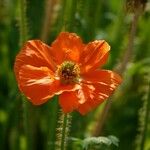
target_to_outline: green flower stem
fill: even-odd
[[[56,146],[56,150],[66,150],[67,146],[67,142],[69,134],[71,122],[71,116],[70,114],[66,114],[61,111],[60,114],[58,121],[57,135]]]
[[[28,38],[28,30],[27,25],[26,10],[27,5],[26,4],[26,0],[19,0],[19,21],[20,37],[20,46],[21,48],[24,43]],[[25,145],[23,149],[30,150],[31,150],[33,145],[32,144],[32,140],[30,131],[31,131],[29,127],[30,125],[28,117],[29,113],[29,109],[28,104],[25,97],[23,96],[22,95],[23,105],[23,124],[25,136]]]
[[[66,135],[67,121],[67,114],[64,114],[63,119],[63,125],[62,132],[61,145],[61,150],[65,150],[66,144]]]
[[[148,119],[149,121],[148,117],[149,119],[150,105],[150,82],[149,84],[148,91],[148,95],[145,101],[144,102],[143,107],[145,107],[145,111],[143,112],[145,112],[142,117],[144,117],[143,131],[142,129],[141,133],[142,131],[142,136],[141,141],[140,150],[144,150],[146,135],[148,127]]]
[[[75,14],[77,7],[77,0],[63,0],[61,4],[62,6],[61,14],[63,15],[59,16],[62,18],[59,23],[61,25],[57,28],[60,28],[58,29],[59,33],[61,31],[70,31],[70,32],[74,30],[73,27],[74,27],[75,19]]]
[[[28,33],[27,24],[26,11],[27,7],[26,2],[27,4],[26,0],[20,0],[19,3],[19,20],[20,34],[20,45],[21,47],[28,38]]]

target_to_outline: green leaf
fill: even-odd
[[[89,146],[92,145],[100,145],[98,146],[104,145],[108,146],[113,145],[118,146],[119,141],[117,137],[116,139],[116,137],[111,135],[112,136],[104,137],[105,136],[97,137],[89,137],[83,140],[83,148],[88,149]]]
[[[72,137],[68,138],[70,139],[67,139],[77,144],[82,146],[82,148],[87,150],[88,148],[92,146],[92,147],[97,146],[106,146],[111,147],[109,146],[114,145],[118,147],[119,143],[118,145],[119,141],[118,138],[114,136],[111,135],[107,137],[102,136],[98,137],[89,137],[82,140],[78,138]]]
[[[118,147],[119,145],[119,139],[116,137],[111,135],[109,136],[108,137],[110,141],[111,139],[111,144],[112,144]]]

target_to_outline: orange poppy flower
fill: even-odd
[[[84,45],[80,37],[73,33],[62,32],[52,44],[50,47],[39,40],[33,40],[26,42],[24,46],[19,53],[16,58],[14,67],[15,73],[19,88],[27,97],[33,104],[38,105],[45,103],[49,99],[55,95],[59,95],[59,103],[65,113],[72,112],[70,111],[76,110],[82,114],[85,114],[100,104],[106,99],[108,98],[121,82],[121,77],[117,74],[111,71],[99,69],[107,60],[110,47],[106,41],[102,40],[97,40]]]

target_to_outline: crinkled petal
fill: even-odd
[[[52,46],[51,55],[56,59],[54,60],[58,63],[56,64],[61,64],[62,62],[66,60],[69,61],[79,62],[80,57],[80,53],[81,53],[84,47],[84,43],[83,45],[81,38],[74,33],[62,32],[61,32],[57,38],[52,44]]]
[[[18,84],[20,89],[28,98],[33,104],[38,105],[39,105],[45,102],[50,98],[53,97],[57,89],[57,82],[54,78],[54,74],[46,67],[34,67],[29,65],[25,65],[23,66],[22,66],[19,72]]]
[[[80,105],[79,106],[77,110],[83,115],[87,113],[96,107],[109,97],[118,86],[121,82],[121,77],[117,74],[111,71],[103,70],[99,70],[101,71],[96,71],[90,74],[84,78],[85,80],[83,82],[82,88],[82,92],[86,94],[87,92],[88,94],[86,95],[90,95],[86,98],[85,103],[84,103]],[[90,87],[92,88],[89,88]]]
[[[91,111],[91,110],[95,108],[103,102],[104,102],[104,99],[88,99],[87,102],[79,106],[80,107],[76,110],[81,114],[84,115]]]
[[[39,40],[31,40],[27,42],[26,42],[24,46],[16,57],[15,66],[14,64],[14,69],[16,76],[16,78],[18,78],[20,69],[23,65],[31,65],[36,67],[40,67],[44,66],[47,67],[53,71],[56,69],[56,65],[53,60],[49,52],[50,52],[50,47],[45,44]]]
[[[58,95],[66,91],[74,91],[80,88],[78,84],[74,84],[66,85],[61,83],[60,80],[56,80],[53,72],[46,67],[36,67],[28,65],[23,65],[25,66],[22,66],[19,72],[18,84],[20,89],[28,98],[33,104],[38,105],[39,105],[47,101],[47,100],[55,95]]]
[[[59,97],[59,103],[62,108],[63,112],[67,113],[71,112],[76,109],[78,108],[79,104],[79,99],[78,99],[76,91],[72,91],[74,92],[66,92],[62,93]]]
[[[91,42],[86,45],[81,55],[81,57],[80,62],[82,66],[81,71],[82,74],[92,71],[96,69],[106,63],[108,56],[108,55],[110,48],[109,44],[106,41],[102,40],[98,40]]]
[[[109,85],[114,84],[120,84],[122,81],[122,79],[119,74],[116,73],[112,71],[108,70],[96,70],[87,74],[82,75],[83,81],[95,83],[100,83]]]
[[[92,84],[94,90],[89,89],[89,92],[91,96],[86,99],[85,103],[84,103],[80,105],[79,106],[77,110],[78,111],[83,115],[87,114],[90,111],[95,108],[105,100],[111,95],[114,89],[111,88],[105,85],[96,84]],[[83,85],[86,86],[88,85]]]
[[[79,89],[80,89],[80,85],[78,84],[64,84],[60,82],[62,81],[58,80],[57,83],[57,90],[55,94],[58,95],[64,93],[62,92],[71,91],[75,91]]]

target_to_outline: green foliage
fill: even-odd
[[[98,150],[100,149],[107,150],[111,149],[112,144],[113,145],[118,147],[119,140],[114,136],[111,135],[107,137],[99,136],[101,137],[89,137],[82,140],[77,138],[72,138],[74,137],[67,139],[74,142],[76,148],[79,147],[80,147],[84,150],[93,150],[91,149]]]
[[[60,1],[54,0],[0,0],[0,149],[5,150],[39,150],[56,150],[56,139],[62,136],[62,129],[61,127],[64,120],[58,121],[59,116],[58,112],[59,108],[58,103],[58,98],[56,97],[41,106],[33,106],[28,102],[24,100],[23,102],[27,102],[28,112],[24,113],[22,100],[20,92],[17,87],[13,69],[15,57],[23,43],[28,39],[41,39],[41,34],[43,30],[43,24],[47,1],[55,2],[49,19],[53,22],[46,31],[50,31],[47,38],[48,45],[52,42],[61,30],[64,30],[74,32],[81,36],[85,43],[98,39],[105,39],[111,46],[111,50],[108,63],[105,67],[111,69],[121,63],[125,53],[128,42],[128,36],[130,31],[132,19],[132,14],[127,13],[124,8],[125,4],[125,0],[115,1],[93,0],[64,0]],[[78,150],[83,149],[94,150],[98,149],[107,150],[111,149],[128,150],[150,150],[150,137],[149,96],[150,48],[149,36],[150,34],[150,15],[149,2],[145,10],[140,16],[137,26],[137,30],[134,41],[132,60],[127,61],[127,68],[123,74],[123,83],[116,93],[113,98],[113,104],[110,110],[104,127],[100,135],[114,135],[118,137],[118,140],[114,136],[102,137],[104,136],[95,137],[91,137],[93,131],[96,127],[95,125],[98,121],[101,113],[102,107],[97,108],[85,116],[81,116],[78,112],[72,112],[72,126],[67,126],[71,123],[67,124],[64,136],[65,136],[70,132],[70,137],[78,137],[76,138],[64,138],[65,142],[68,142],[68,150]],[[27,129],[24,129],[25,120],[28,120]],[[27,132],[30,140],[27,139],[25,132]],[[27,148],[28,142],[30,143],[30,148]],[[119,138],[119,145],[117,148],[118,142]],[[58,127],[58,122],[60,123]],[[58,134],[56,135],[56,130]]]

